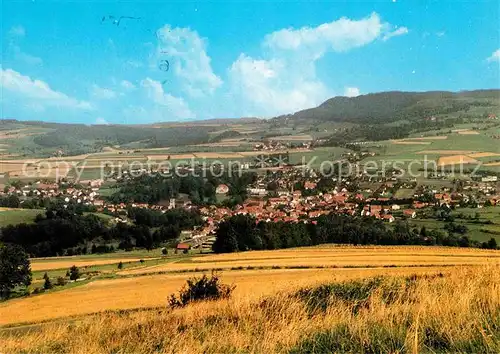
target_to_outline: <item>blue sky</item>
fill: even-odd
[[[500,6],[498,1],[422,1],[404,0],[354,1],[277,1],[273,2],[255,1],[196,2],[192,1],[153,2],[73,1],[3,1],[1,10],[1,94],[1,118],[88,123],[148,123],[166,121],[252,116],[269,117],[315,106],[334,96],[345,95],[349,96],[389,90],[415,91],[434,90],[463,90],[500,87]],[[134,16],[141,19],[122,19],[118,25],[109,17]],[[162,59],[171,63],[168,72],[158,69]]]

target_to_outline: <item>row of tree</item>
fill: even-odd
[[[388,229],[383,221],[372,218],[354,217],[336,214],[322,215],[313,222],[306,223],[268,222],[259,222],[251,216],[245,215],[236,215],[226,220],[219,225],[213,247],[213,251],[217,253],[223,253],[252,250],[269,250],[332,243],[336,244],[407,245],[436,245],[470,247],[497,248],[496,241],[493,237],[489,242],[481,243],[474,241],[463,235],[455,235],[455,231],[460,233],[464,230],[456,230],[450,226],[447,234],[437,230],[426,231],[425,227],[420,229],[412,228],[407,222],[399,221],[395,223],[392,229]]]
[[[192,228],[201,224],[202,220],[198,213],[174,209],[170,210],[163,214],[161,212],[132,210],[133,224],[120,222],[109,225],[100,218],[94,214],[81,214],[75,213],[65,207],[48,209],[44,215],[38,215],[32,224],[9,225],[1,229],[0,242],[16,244],[22,246],[32,257],[43,257],[61,255],[69,255],[91,253],[112,252],[116,248],[111,245],[116,244],[119,249],[129,250],[135,247],[150,249],[157,247],[162,243],[178,237],[182,229]]]

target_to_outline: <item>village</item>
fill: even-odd
[[[259,174],[255,182],[247,187],[247,199],[232,208],[219,205],[195,205],[184,194],[159,204],[137,203],[110,203],[100,192],[107,182],[101,179],[81,181],[68,187],[65,183],[47,183],[41,182],[25,185],[18,183],[5,188],[0,197],[16,196],[19,200],[18,208],[31,208],[33,199],[42,200],[57,200],[65,204],[73,203],[95,212],[109,215],[115,223],[131,223],[127,215],[129,208],[142,208],[164,212],[170,209],[181,208],[188,210],[197,210],[206,223],[192,230],[184,230],[182,241],[189,242],[195,247],[209,247],[213,241],[218,224],[222,221],[235,215],[251,215],[258,221],[270,222],[315,223],[315,218],[328,214],[343,214],[352,216],[369,217],[392,223],[398,220],[418,218],[422,211],[436,206],[452,208],[469,207],[480,209],[486,206],[500,206],[500,195],[497,189],[497,178],[491,177],[476,179],[468,179],[446,185],[418,184],[415,179],[398,179],[391,174],[374,178],[363,172],[353,176],[325,178],[313,169],[304,170],[289,166],[280,166]],[[230,186],[221,183],[216,189],[216,195],[223,199],[230,193]],[[398,197],[398,190],[411,191],[403,197]]]

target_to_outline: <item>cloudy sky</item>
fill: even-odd
[[[417,91],[430,90],[459,90],[500,87],[500,8],[497,1],[405,0],[297,2],[281,1],[272,2],[252,1],[198,2],[194,1],[148,2],[82,1],[3,0],[1,12],[1,118],[88,123],[149,123],[163,121],[240,117],[245,116],[269,117],[315,106],[332,96],[351,96],[389,90]]]

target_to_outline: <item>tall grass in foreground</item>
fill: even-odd
[[[462,268],[444,274],[404,277],[372,278],[364,280],[324,285],[269,297],[256,303],[243,300],[235,300],[198,303],[179,310],[150,310],[93,315],[69,322],[46,324],[31,330],[19,331],[9,330],[0,335],[0,352],[11,353],[267,353],[500,353],[500,266],[480,269]]]

